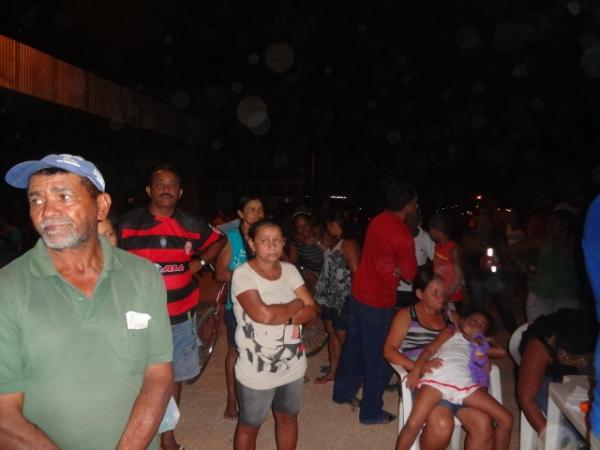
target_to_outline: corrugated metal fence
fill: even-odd
[[[194,141],[198,139],[204,127],[202,121],[170,106],[109,81],[7,37],[0,35],[0,87],[17,91],[31,96],[96,115],[118,122],[174,137]]]

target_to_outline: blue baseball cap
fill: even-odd
[[[17,188],[26,189],[28,186],[30,178],[33,174],[43,169],[50,168],[59,168],[86,178],[90,180],[99,191],[105,192],[105,182],[103,176],[94,164],[79,156],[67,154],[50,154],[38,161],[28,161],[22,162],[12,167],[5,175],[5,181],[10,185]]]

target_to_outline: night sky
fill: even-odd
[[[411,178],[428,201],[440,205],[464,199],[479,191],[492,193],[508,203],[522,201],[530,192],[547,191],[558,200],[574,182],[590,195],[598,191],[600,176],[598,111],[600,107],[600,2],[595,0],[393,1],[365,2],[299,1],[226,2],[122,0],[36,1],[5,1],[0,4],[0,33],[201,118],[205,129],[200,143],[165,142],[161,148],[173,146],[202,154],[206,163],[198,169],[200,174],[247,177],[310,175],[314,154],[317,191],[322,195],[345,192],[362,199],[379,190],[383,181],[393,177]],[[23,129],[23,117],[2,110],[2,145],[17,152],[21,147],[45,155],[43,136],[32,141]],[[86,134],[86,140],[98,139],[107,149],[114,141],[126,146],[131,130],[111,129],[108,121],[97,121]],[[134,133],[137,147],[152,146],[157,141]],[[43,135],[52,140],[60,140],[61,122]]]

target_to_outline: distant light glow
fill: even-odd
[[[344,195],[330,195],[330,199],[337,199],[346,200],[348,197]]]
[[[173,95],[171,99],[171,102],[173,106],[179,109],[184,109],[189,105],[190,99],[190,98],[187,92],[183,90],[177,90]]]
[[[293,49],[286,43],[282,42],[277,42],[270,45],[265,54],[265,61],[267,66],[274,72],[281,74],[289,70],[293,64],[295,58]]]
[[[243,89],[243,85],[241,81],[234,81],[233,83],[232,81],[230,88],[231,92],[235,94],[239,94],[241,93]]]

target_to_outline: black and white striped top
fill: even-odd
[[[416,360],[423,349],[429,343],[444,329],[449,326],[455,326],[444,311],[443,316],[446,326],[438,330],[425,327],[420,323],[416,312],[415,305],[409,307],[411,321],[408,330],[400,347],[400,350],[403,354],[411,359]]]
[[[317,242],[310,244],[305,244],[297,238],[293,238],[292,244],[296,246],[298,254],[298,266],[301,266],[313,272],[318,276],[320,272],[324,261],[323,251]]]

